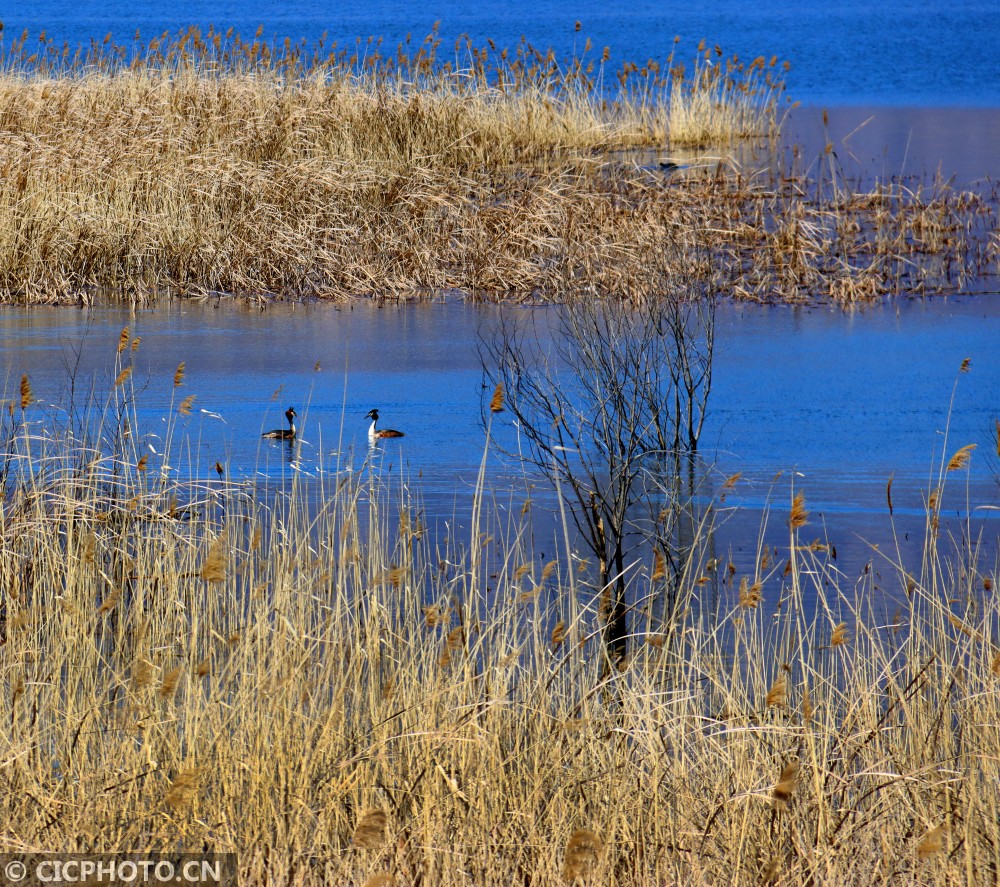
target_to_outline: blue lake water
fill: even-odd
[[[790,60],[789,97],[806,103],[787,120],[784,152],[800,144],[807,166],[831,141],[839,161],[865,180],[954,175],[957,185],[989,190],[996,178],[1000,120],[1000,13],[995,2],[929,4],[892,0],[880,4],[789,2],[635,2],[625,7],[587,1],[573,3],[341,2],[198,0],[87,3],[35,0],[0,6],[6,44],[23,29],[76,45],[110,34],[120,42],[209,23],[251,36],[261,23],[267,38],[353,43],[356,37],[382,36],[390,48],[410,34],[418,41],[439,21],[443,48],[465,31],[477,42],[513,46],[521,36],[566,57],[591,37],[597,52],[610,45],[613,62],[666,57],[677,34],[682,57],[704,39],[746,59],[774,55]],[[101,400],[115,375],[114,354],[121,326],[142,337],[133,377],[141,392],[142,445],[156,458],[163,452],[174,370],[184,360],[188,373],[180,395],[196,394],[193,414],[179,429],[191,445],[177,472],[208,477],[219,460],[233,479],[279,479],[361,467],[368,455],[364,414],[374,406],[408,437],[381,450],[380,465],[410,478],[435,518],[465,510],[485,440],[478,424],[481,373],[475,349],[477,331],[495,320],[495,309],[450,301],[391,308],[277,304],[266,310],[225,302],[173,302],[148,310],[3,309],[0,313],[0,392],[14,397],[22,373],[29,374],[39,404],[28,415],[38,432],[64,420],[70,376],[76,373],[78,401],[92,386]],[[995,555],[999,464],[992,433],[1000,408],[1000,296],[976,299],[896,300],[854,314],[827,309],[727,305],[720,311],[714,387],[702,452],[717,479],[740,470],[746,476],[729,503],[743,506],[741,522],[730,522],[728,540],[735,557],[753,562],[758,524],[769,507],[786,508],[792,486],[806,490],[816,532],[836,542],[845,572],[855,575],[872,557],[869,543],[890,539],[885,487],[891,475],[897,517],[908,522],[909,554],[915,558],[925,499],[945,455],[966,444],[977,444],[970,470],[951,475],[946,501],[950,515],[973,515],[968,531],[986,532]],[[261,431],[282,425],[286,406],[295,405],[302,419],[302,444],[294,449],[260,441]],[[509,478],[511,467],[492,460],[491,477]],[[968,356],[972,371],[959,377],[958,366]],[[818,106],[835,105],[825,125]],[[779,545],[782,521],[773,521]]]
[[[856,0],[825,4],[809,0],[715,0],[703,4],[668,0],[637,0],[623,5],[587,0],[472,4],[457,0],[434,0],[419,4],[394,0],[282,0],[168,0],[81,2],[70,0],[33,0],[0,5],[7,41],[27,27],[34,36],[44,29],[56,42],[85,43],[111,33],[116,41],[129,42],[138,28],[144,39],[191,25],[233,27],[249,38],[261,24],[266,38],[317,41],[326,31],[329,42],[352,45],[357,37],[381,36],[391,50],[410,33],[418,42],[439,22],[443,49],[451,47],[457,34],[468,33],[479,46],[491,37],[499,46],[513,46],[522,35],[538,47],[552,47],[560,57],[570,56],[589,36],[598,55],[605,45],[611,47],[613,63],[665,58],[680,35],[680,53],[690,56],[701,39],[748,60],[774,55],[793,64],[788,79],[791,98],[815,105],[965,106],[1000,107],[1000,10],[994,0],[958,0],[948,3],[889,0],[875,4]]]
[[[75,375],[78,400],[94,389],[100,401],[116,374],[116,347],[122,326],[142,340],[134,358],[140,412],[154,427],[169,406],[177,364],[186,364],[185,381],[177,396],[196,395],[189,431],[197,430],[204,470],[223,460],[237,476],[253,476],[261,452],[281,447],[258,440],[261,432],[284,424],[284,408],[295,405],[306,445],[302,466],[332,452],[367,451],[365,412],[379,407],[383,422],[408,431],[405,445],[396,445],[411,468],[432,476],[477,466],[484,438],[477,424],[482,382],[476,335],[495,324],[499,309],[450,300],[381,309],[365,303],[348,309],[321,304],[276,304],[265,310],[225,302],[173,302],[132,313],[129,309],[6,308],[0,315],[0,386],[13,397],[22,374],[28,373],[39,405],[55,413],[66,407],[71,374]],[[702,436],[704,455],[725,471],[750,471],[769,477],[779,469],[829,473],[844,479],[897,475],[922,480],[941,451],[946,425],[954,447],[974,442],[988,456],[994,419],[1000,416],[1000,301],[993,297],[955,299],[901,300],[855,312],[821,308],[723,304],[718,311],[715,365],[709,416]],[[958,373],[963,359],[971,359],[969,373]]]
[[[212,478],[218,460],[231,480],[285,480],[366,468],[369,457],[366,412],[379,407],[383,425],[402,429],[407,437],[384,444],[375,458],[381,470],[404,476],[425,505],[428,522],[452,520],[467,513],[485,440],[479,421],[482,383],[476,336],[496,323],[498,308],[443,301],[388,308],[278,304],[266,310],[222,301],[215,303],[172,302],[133,313],[125,309],[6,309],[0,316],[0,373],[6,398],[15,397],[22,374],[28,373],[37,402],[26,414],[32,430],[40,434],[64,421],[72,375],[79,407],[91,391],[102,408],[116,374],[116,346],[123,325],[142,340],[134,358],[142,453],[149,452],[151,469],[161,466],[172,399],[196,395],[191,417],[181,422],[169,460],[174,476]],[[972,516],[972,532],[985,531],[994,553],[1000,519],[1000,460],[995,451],[994,424],[1000,413],[1000,300],[983,297],[918,301],[899,300],[853,314],[830,309],[724,305],[719,309],[713,390],[700,453],[711,467],[708,493],[735,471],[745,476],[727,502],[742,508],[726,537],[734,552],[753,558],[762,514],[786,512],[792,489],[806,491],[816,536],[828,536],[839,547],[843,568],[857,572],[871,556],[870,543],[891,538],[885,487],[892,476],[894,509],[916,557],[927,493],[936,485],[942,457],[975,443],[970,469],[949,474],[945,501],[948,515]],[[526,492],[513,464],[492,457],[487,477],[503,498],[513,487],[519,504]],[[299,411],[302,442],[294,447],[259,439],[262,431],[284,425],[283,411],[291,404]],[[498,415],[495,434],[514,440],[506,414]],[[174,392],[173,375],[182,360],[186,365],[184,384]],[[774,544],[781,544],[783,517],[773,519]],[[964,359],[971,359],[969,373],[959,373]],[[546,483],[536,478],[541,503]]]

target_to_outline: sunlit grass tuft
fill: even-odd
[[[853,194],[831,160],[820,169],[774,171],[770,182],[722,157],[651,168],[632,159],[637,148],[663,154],[682,144],[722,146],[743,139],[770,139],[779,129],[784,73],[777,61],[744,63],[713,48],[699,51],[689,73],[674,52],[662,62],[612,64],[610,51],[585,45],[579,56],[565,61],[522,42],[507,50],[461,42],[445,49],[437,35],[390,52],[377,41],[342,46],[275,44],[215,30],[189,30],[131,46],[95,45],[78,54],[25,36],[6,46],[0,62],[0,170],[0,300],[89,304],[102,297],[145,303],[159,296],[227,293],[246,297],[401,298],[455,290],[474,298],[565,300],[593,294],[648,298],[651,266],[741,299],[870,301],[890,292],[953,290],[994,274],[995,206],[937,182],[931,190],[896,183]]]
[[[801,545],[790,527],[788,548],[721,571],[700,561],[678,578],[693,605],[671,626],[644,611],[619,668],[607,669],[595,568],[551,556],[541,563],[531,545],[531,514],[484,504],[478,520],[444,540],[418,528],[419,505],[375,471],[346,473],[308,490],[297,483],[278,493],[218,477],[210,465],[163,475],[158,454],[139,472],[132,377],[105,393],[118,405],[69,437],[37,403],[2,419],[4,497],[0,517],[0,679],[9,703],[0,731],[5,824],[0,850],[80,851],[96,845],[111,853],[189,848],[238,853],[241,881],[315,884],[730,883],[836,884],[869,882],[988,883],[995,871],[1000,790],[996,566],[980,563],[971,546],[944,557],[930,535],[920,566],[885,561],[856,580],[840,574],[827,545]],[[666,580],[647,556],[628,579],[641,602]],[[691,556],[708,547],[711,526],[701,525]],[[182,441],[166,438],[162,449],[180,458]],[[952,476],[943,461],[937,484]]]

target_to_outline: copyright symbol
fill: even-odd
[[[7,863],[4,869],[5,876],[9,882],[20,882],[26,877],[27,869],[24,863],[17,860],[15,860]]]

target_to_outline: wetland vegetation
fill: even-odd
[[[523,43],[510,51],[466,42],[442,49],[436,37],[389,51],[375,42],[344,48],[244,41],[230,33],[190,31],[130,47],[97,44],[80,54],[23,36],[6,47],[0,70],[0,293],[6,301],[84,303],[108,294],[141,303],[162,294],[227,293],[250,297],[402,297],[450,290],[480,299],[640,298],[652,289],[647,269],[669,246],[674,272],[705,281],[736,299],[791,301],[822,298],[849,305],[888,293],[969,290],[997,276],[996,195],[953,191],[946,181],[919,183],[883,181],[858,191],[845,180],[831,144],[822,157],[763,175],[727,159],[725,144],[775,137],[787,104],[778,59],[740,61],[704,45],[692,58],[613,64],[609,52],[585,45],[578,57],[563,61]],[[692,145],[706,148],[701,159],[676,164],[671,152]],[[654,147],[663,163],[637,164],[628,150]]]
[[[952,546],[939,525],[942,511],[959,493],[972,450],[959,446],[943,461],[927,509],[922,563],[911,568],[885,551],[883,567],[849,581],[812,522],[801,490],[774,504],[771,520],[785,524],[787,541],[777,549],[760,543],[751,571],[711,554],[711,509],[679,562],[656,549],[628,564],[629,635],[617,649],[607,644],[606,570],[576,554],[576,534],[566,525],[558,552],[542,562],[532,546],[532,501],[499,502],[481,473],[474,521],[445,538],[429,533],[418,501],[390,473],[331,470],[312,487],[297,479],[278,492],[206,470],[167,472],[190,457],[176,420],[192,407],[180,366],[161,454],[152,456],[138,444],[133,356],[142,345],[122,331],[116,374],[100,408],[75,412],[74,424],[30,421],[39,407],[26,377],[5,410],[0,562],[0,677],[8,705],[0,729],[8,850],[118,852],[199,847],[238,852],[241,876],[248,883],[354,884],[749,883],[985,883],[997,877],[998,628],[997,571],[972,539]],[[507,410],[500,387],[486,406],[494,420]],[[718,511],[740,479],[719,486]],[[681,606],[659,606],[668,591]]]
[[[949,442],[926,501],[921,562],[884,550],[882,571],[847,578],[795,486],[770,507],[786,534],[780,548],[759,542],[749,571],[712,547],[714,524],[740,477],[725,478],[695,512],[680,459],[693,455],[710,392],[713,299],[867,301],[889,292],[967,291],[997,275],[996,196],[888,181],[860,192],[847,183],[831,150],[805,169],[763,176],[721,158],[670,166],[670,147],[772,137],[781,120],[783,91],[777,59],[743,63],[704,48],[686,68],[676,58],[613,70],[606,50],[563,63],[524,44],[510,53],[463,44],[445,61],[436,38],[388,54],[377,43],[323,51],[193,31],[129,50],[99,44],[76,57],[44,40],[7,47],[0,82],[0,289],[8,302],[72,304],[218,293],[252,297],[392,298],[454,289],[472,298],[566,302],[569,363],[591,398],[571,405],[548,368],[530,377],[517,337],[500,337],[487,352],[483,453],[468,524],[431,534],[417,494],[372,459],[353,472],[335,458],[326,472],[274,488],[197,462],[180,421],[193,407],[180,364],[156,453],[143,449],[134,359],[144,345],[123,329],[110,382],[89,404],[42,410],[27,374],[6,397],[0,433],[0,684],[8,703],[0,725],[0,784],[8,813],[2,850],[126,852],[199,848],[237,852],[244,882],[351,885],[990,882],[1000,879],[998,792],[1000,629],[995,546],[942,530],[943,507],[958,497],[973,449]],[[528,487],[502,500],[486,472],[492,422],[512,412],[526,429],[530,468],[554,482],[568,507],[555,554],[541,560],[532,539],[536,508]],[[627,149],[662,146],[665,166],[630,162]]]

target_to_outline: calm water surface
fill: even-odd
[[[864,183],[937,175],[985,192],[995,188],[1000,124],[1000,20],[994,0],[935,4],[898,0],[820,4],[808,0],[690,3],[667,0],[611,5],[590,0],[477,5],[441,0],[416,5],[394,0],[323,2],[319,0],[150,0],[144,3],[38,0],[0,6],[6,43],[25,28],[74,45],[111,34],[117,42],[210,23],[251,35],[263,23],[265,36],[352,44],[357,36],[382,35],[390,48],[410,34],[418,41],[439,21],[445,54],[459,33],[513,47],[520,36],[567,57],[590,36],[598,52],[608,44],[614,65],[626,59],[665,58],[678,34],[687,57],[702,38],[744,58],[775,55],[792,62],[788,93],[807,105],[790,112],[776,169],[786,168],[787,153],[798,151],[802,167],[827,162],[825,144],[830,141],[842,172]],[[177,364],[188,364],[182,395],[197,394],[193,414],[182,429],[191,443],[191,460],[177,470],[200,476],[222,461],[233,478],[284,478],[361,467],[367,455],[365,413],[373,406],[408,436],[381,453],[382,468],[403,473],[418,488],[432,517],[446,518],[465,509],[484,443],[478,423],[481,374],[475,347],[477,333],[495,321],[495,309],[442,302],[381,310],[372,306],[276,305],[263,312],[241,304],[174,303],[133,314],[123,310],[5,309],[0,314],[0,385],[11,397],[25,372],[43,406],[31,412],[38,423],[57,423],[67,404],[70,377],[75,376],[78,402],[92,386],[101,400],[115,375],[114,353],[122,325],[143,338],[135,364],[146,446],[160,452]],[[919,537],[923,499],[943,456],[968,443],[977,444],[970,471],[951,476],[947,503],[963,515],[967,482],[972,506],[996,506],[998,463],[991,434],[1000,408],[1000,295],[975,300],[895,301],[855,314],[826,309],[727,306],[720,310],[714,391],[702,449],[717,478],[741,470],[746,478],[728,502],[743,506],[726,542],[738,558],[753,559],[758,524],[769,505],[786,510],[792,485],[806,490],[817,535],[828,532],[848,573],[872,558],[866,542],[889,538],[884,489],[891,475],[897,515]],[[295,405],[303,420],[300,449],[260,442],[261,431],[283,425],[286,406]],[[995,553],[997,532],[992,510],[973,508],[973,532],[985,531]],[[490,476],[506,484],[510,468],[493,461]],[[773,519],[775,544],[781,544],[783,518]],[[958,366],[968,356],[972,371],[958,378]]]
[[[187,363],[181,395],[196,394],[193,414],[183,427],[192,458],[173,467],[183,474],[208,477],[219,460],[233,479],[307,477],[347,468],[358,470],[368,455],[366,411],[378,406],[384,424],[406,431],[405,439],[387,443],[378,456],[383,470],[401,471],[424,501],[430,520],[449,520],[467,509],[485,439],[478,420],[482,384],[476,337],[495,323],[498,309],[445,301],[382,310],[372,306],[277,305],[265,311],[243,305],[174,302],[135,313],[114,309],[9,309],[0,314],[1,368],[9,397],[27,372],[40,405],[30,412],[39,427],[59,421],[67,404],[70,367],[75,366],[77,398],[93,388],[101,404],[114,379],[116,346],[122,325],[141,338],[135,373],[147,449],[160,453],[177,364]],[[852,314],[828,309],[723,305],[719,312],[714,382],[702,449],[716,486],[727,475],[741,471],[745,477],[728,503],[742,508],[728,541],[736,552],[753,553],[760,517],[769,506],[780,516],[794,489],[805,489],[818,535],[828,534],[841,551],[841,563],[857,566],[872,556],[866,542],[888,537],[885,486],[892,475],[895,512],[918,541],[925,497],[943,457],[968,444],[977,444],[970,470],[949,477],[948,514],[971,512],[996,547],[997,519],[981,506],[1000,506],[993,428],[1000,411],[1000,349],[996,348],[1000,301],[986,297],[966,300],[898,301]],[[303,442],[299,448],[259,440],[262,430],[282,426],[288,404],[301,413]],[[510,488],[513,467],[492,459],[490,479],[500,491]],[[783,540],[782,518],[774,519],[775,545]],[[496,432],[513,440],[513,430],[500,424]],[[964,358],[972,359],[969,373],[958,372]]]

